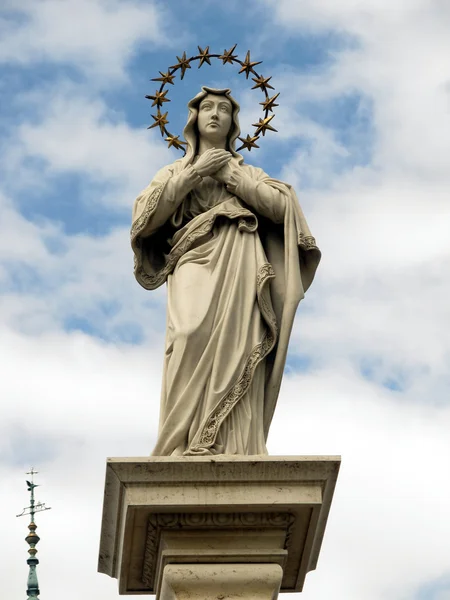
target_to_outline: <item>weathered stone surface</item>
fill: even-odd
[[[273,600],[277,599],[283,573],[281,567],[275,564],[255,564],[251,565],[239,564],[217,565],[192,565],[169,565],[165,568],[162,589],[158,600]]]
[[[153,290],[167,282],[167,326],[158,438],[153,452],[154,456],[256,455],[267,454],[266,441],[279,393],[289,341],[297,306],[312,283],[321,255],[292,187],[244,161],[234,146],[240,131],[238,115],[239,105],[229,90],[204,87],[188,104],[189,114],[184,133],[187,146],[185,157],[159,170],[134,202],[131,242],[134,253],[134,272],[137,280],[145,289]]]
[[[281,591],[301,591],[307,571],[315,569],[340,463],[339,457],[218,456],[214,457],[164,457],[109,459],[107,465],[99,564],[99,571],[118,579],[120,594],[162,593],[163,575],[170,565],[215,565],[240,564],[252,569],[254,565],[275,564],[283,570]]]

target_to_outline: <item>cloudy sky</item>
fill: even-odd
[[[14,518],[28,502],[24,474],[32,464],[39,472],[37,498],[53,508],[38,517],[41,598],[117,598],[117,582],[96,571],[106,456],[147,456],[155,443],[164,337],[165,289],[147,293],[134,281],[129,236],[131,203],[157,169],[179,157],[150,125],[151,105],[144,97],[156,89],[150,79],[174,63],[182,51],[195,55],[198,45],[219,53],[235,44],[242,59],[249,48],[281,96],[274,124],[277,129],[246,159],[294,186],[324,256],[317,278],[297,314],[285,377],[268,444],[271,455],[341,454],[343,461],[317,571],[307,576],[303,600],[450,600],[450,332],[450,4],[445,0],[226,0],[173,0],[2,0],[0,11],[0,344],[2,359],[0,422],[0,568],[3,596],[24,599],[27,573],[26,518]],[[192,69],[170,92],[169,120],[174,132],[181,133],[186,114],[184,106],[202,84],[230,86],[242,105],[241,126],[245,134],[260,115],[260,95],[234,67],[215,65]]]

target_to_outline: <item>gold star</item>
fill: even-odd
[[[199,45],[198,48],[200,56],[200,62],[198,68],[200,68],[205,62],[211,65],[210,58],[209,50],[209,46],[208,45],[204,51]]]
[[[174,146],[177,150],[178,149],[182,147],[182,145],[187,145],[187,142],[186,142],[179,140],[179,136],[176,136],[170,135],[166,138],[165,138],[168,143],[168,147]]]
[[[154,96],[148,95],[145,96],[146,99],[153,100],[152,107],[155,106],[160,107],[162,106],[164,102],[170,102],[170,99],[169,99],[165,97],[168,92],[168,90],[164,90],[163,92],[157,91],[156,91]]]
[[[260,118],[258,123],[253,124],[254,127],[256,127],[255,135],[259,136],[262,133],[263,136],[265,136],[265,131],[270,130],[276,132],[278,131],[270,125],[270,121],[274,118],[275,114],[270,116],[263,119]]]
[[[190,63],[190,59],[187,59],[186,54],[186,52],[184,52],[182,57],[181,58],[177,56],[178,63],[170,68],[172,69],[176,69],[181,68],[181,80],[183,79],[185,74],[186,70],[191,68]]]
[[[165,84],[170,84],[174,85],[173,80],[175,77],[175,75],[170,74],[169,70],[167,73],[166,73],[159,71],[161,77],[152,79],[152,81],[164,82],[162,83]]]
[[[272,79],[272,77],[264,78],[262,75],[251,79],[257,84],[252,87],[252,89],[262,88],[260,89],[265,92],[267,88],[274,89],[268,82]]]
[[[247,135],[247,137],[246,138],[238,137],[239,140],[243,142],[243,145],[236,150],[238,151],[244,148],[250,151],[251,151],[252,148],[259,148],[259,146],[255,143],[259,138],[259,136],[253,136]]]
[[[239,74],[245,72],[246,76],[247,80],[249,75],[253,71],[253,67],[259,64],[263,61],[255,62],[251,62],[250,59],[250,51],[248,51],[246,55],[245,61],[242,63],[242,67],[240,71],[239,70]]]
[[[233,53],[237,45],[236,43],[230,50],[224,50],[224,51],[223,55],[219,56],[219,60],[220,58],[222,60],[224,65],[227,63],[233,64],[233,60],[237,58],[237,55],[233,55]]]
[[[168,112],[161,114],[159,110],[158,109],[157,115],[151,115],[155,122],[150,126],[146,129],[150,129],[159,126],[162,136],[164,133],[165,125],[169,122],[167,119]]]
[[[267,98],[264,102],[260,102],[260,103],[263,107],[264,112],[265,111],[269,111],[273,112],[273,108],[279,105],[274,102],[278,98],[279,94],[278,92],[277,94],[270,98]]]

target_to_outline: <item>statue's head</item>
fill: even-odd
[[[199,138],[204,137],[214,143],[226,141],[225,147],[234,155],[242,160],[235,150],[235,142],[240,132],[238,117],[239,105],[232,97],[229,89],[217,89],[202,87],[202,91],[198,94],[188,103],[189,113],[188,120],[184,130],[184,137],[188,145],[186,155],[187,160],[192,160],[198,150]]]

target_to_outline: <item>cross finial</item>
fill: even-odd
[[[34,470],[34,467],[31,467],[31,470],[25,474],[30,475],[31,475],[32,482],[33,482],[33,478],[34,474],[38,474],[38,472]]]
[[[34,470],[34,467],[31,467],[31,471],[30,471],[25,474],[30,475],[31,475],[31,481],[27,480],[26,481],[28,488],[28,492],[29,490],[32,494],[31,503],[33,506],[34,502],[34,495],[33,491],[35,487],[38,487],[38,485],[34,483],[34,474],[38,474],[38,472]]]

